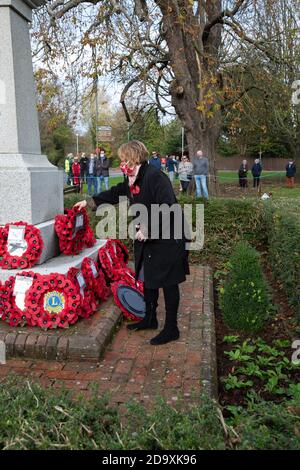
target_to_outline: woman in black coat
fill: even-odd
[[[131,204],[143,204],[147,209],[148,215],[144,225],[148,227],[148,234],[143,232],[144,222],[137,230],[134,246],[136,276],[144,281],[144,294],[146,306],[146,317],[138,323],[128,325],[129,330],[157,329],[158,325],[156,313],[158,302],[159,288],[163,288],[165,301],[166,313],[165,325],[162,331],[149,342],[154,345],[165,344],[179,338],[179,332],[177,324],[177,315],[180,298],[178,283],[184,282],[189,271],[187,253],[185,245],[186,240],[183,230],[183,217],[180,206],[176,205],[181,214],[180,218],[170,218],[169,228],[171,235],[167,238],[163,237],[162,230],[162,218],[159,219],[158,230],[158,236],[151,240],[151,229],[154,228],[150,217],[153,204],[159,205],[164,204],[171,206],[178,204],[170,180],[164,173],[147,163],[148,152],[143,143],[137,141],[133,141],[121,146],[118,152],[121,162],[121,168],[125,174],[124,181],[109,190],[76,204],[81,207],[89,206],[94,210],[103,203],[118,204],[120,196],[127,196]],[[178,229],[178,219],[182,233],[179,238],[174,226]]]

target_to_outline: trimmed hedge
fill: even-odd
[[[231,328],[235,330],[249,332],[257,332],[262,328],[268,316],[271,309],[271,303],[267,284],[264,278],[257,251],[244,241],[237,244],[229,260],[229,271],[227,275],[223,286],[219,288],[220,296],[220,305],[225,323]]]
[[[289,304],[295,309],[299,321],[300,319],[300,220],[295,214],[283,212],[283,210],[277,210],[273,208],[269,208],[265,213],[265,220],[268,238],[268,262],[272,269],[272,273],[275,280],[279,282],[283,288],[289,300]]]

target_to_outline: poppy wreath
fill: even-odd
[[[30,268],[36,264],[40,258],[44,246],[40,231],[38,228],[25,222],[20,221],[15,223],[9,223],[0,229],[0,256],[2,256],[2,260],[0,260],[0,267],[3,269],[26,269]],[[27,244],[27,247],[24,253],[20,256],[14,256],[9,253],[7,240],[8,242],[9,226],[25,226],[25,233],[24,238]]]
[[[80,311],[81,299],[79,293],[75,284],[63,274],[54,273],[46,275],[39,275],[34,281],[31,287],[27,292],[25,300],[27,309],[30,315],[33,326],[37,326],[45,329],[66,328],[77,322]]]
[[[106,300],[110,294],[110,290],[106,283],[105,277],[103,271],[99,269],[96,263],[92,258],[87,257],[82,260],[81,270],[85,280],[87,288],[95,293],[99,300]]]
[[[88,318],[96,312],[97,308],[97,302],[96,295],[94,291],[89,289],[87,285],[83,288],[83,292],[81,293],[80,287],[79,283],[77,279],[77,275],[82,271],[76,268],[70,268],[68,272],[67,276],[72,282],[76,287],[76,291],[80,298],[80,316],[84,318]]]
[[[6,242],[3,240],[5,240],[4,233],[4,227],[0,227],[0,257],[2,257],[3,256],[5,252],[5,248]]]
[[[135,281],[135,272],[128,268],[118,270],[118,279],[111,283],[111,288],[114,298],[115,303],[121,310],[126,318],[131,319],[129,320],[138,321],[142,318],[137,317],[126,309],[122,304],[119,299],[118,294],[118,288],[121,286],[127,286],[131,287],[139,292],[143,294],[144,292],[144,283],[140,281]]]
[[[14,294],[14,290],[16,278],[12,275],[0,288],[0,316],[2,320],[7,323],[12,327],[25,326],[33,326],[32,318],[30,313],[27,307],[26,300],[28,293],[31,288],[28,289],[25,295],[25,309],[23,310],[19,308],[16,302],[16,298]],[[33,283],[37,278],[41,276],[32,272],[28,271],[29,272],[20,272],[19,276],[28,277],[33,278]]]
[[[89,218],[86,210],[84,209],[79,210],[76,206],[71,209],[66,209],[64,214],[57,215],[55,219],[55,230],[59,239],[60,251],[66,255],[77,255],[86,247],[92,247],[96,242],[96,240],[92,229],[89,223]],[[82,227],[76,230],[76,221],[78,215],[83,215],[83,223]]]
[[[128,249],[123,243],[118,240],[108,239],[105,245],[98,250],[99,260],[102,268],[108,280],[113,281],[118,279],[118,271],[126,267],[128,262],[129,256]]]

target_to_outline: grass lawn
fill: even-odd
[[[225,171],[221,170],[223,171],[218,171],[218,175],[220,183],[228,183],[237,182],[238,180],[238,172],[236,171]],[[285,176],[285,172],[283,170],[282,172],[278,171],[263,171],[262,176],[262,180],[265,178],[276,178],[280,177],[281,178]],[[248,174],[248,181],[252,180],[252,176],[250,171]]]

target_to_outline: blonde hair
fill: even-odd
[[[118,156],[121,161],[128,161],[131,167],[132,166],[138,165],[147,161],[149,153],[145,145],[139,141],[135,140],[129,142],[125,144],[122,144],[118,150]]]

